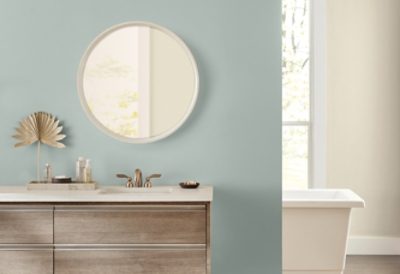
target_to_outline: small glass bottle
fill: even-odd
[[[44,181],[48,182],[46,183],[51,183],[52,181],[52,168],[50,164],[46,163],[44,171]]]
[[[87,159],[85,164],[84,175],[84,182],[89,183],[92,181],[92,177],[91,160],[89,159]]]
[[[76,163],[76,181],[84,181],[85,165],[86,161],[85,161],[84,157],[79,157]]]

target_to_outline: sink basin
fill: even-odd
[[[98,194],[163,194],[172,193],[173,191],[174,190],[170,187],[163,187],[143,188],[136,188],[116,187],[108,187],[104,188],[101,188],[98,192]]]

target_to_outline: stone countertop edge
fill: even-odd
[[[31,202],[211,202],[213,198],[213,186],[201,186],[196,189],[183,189],[178,186],[158,186],[151,189],[162,190],[170,190],[170,192],[134,192],[135,190],[131,192],[124,192],[124,187],[107,186],[101,187],[95,190],[66,190],[61,191],[39,190],[29,190],[24,186],[0,186],[0,203],[5,202],[9,203],[12,202],[18,203]],[[106,192],[111,189],[118,189],[123,192]]]

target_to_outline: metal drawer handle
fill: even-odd
[[[119,250],[206,250],[207,247],[206,244],[55,244],[54,246],[55,250],[66,251],[92,250],[104,251]]]
[[[32,251],[47,250],[51,250],[51,252],[54,248],[54,246],[53,245],[45,244],[0,244],[0,251]]]

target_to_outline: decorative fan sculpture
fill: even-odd
[[[16,130],[16,134],[12,136],[19,141],[19,142],[14,145],[16,147],[20,147],[32,144],[36,142],[38,143],[37,148],[37,156],[36,160],[37,168],[37,180],[40,181],[39,165],[40,167],[40,149],[41,143],[45,144],[52,147],[61,148],[65,148],[65,145],[59,142],[64,139],[67,135],[60,134],[63,128],[62,126],[59,126],[60,121],[56,119],[56,117],[51,114],[44,112],[36,112],[24,118],[19,124],[19,126]]]

